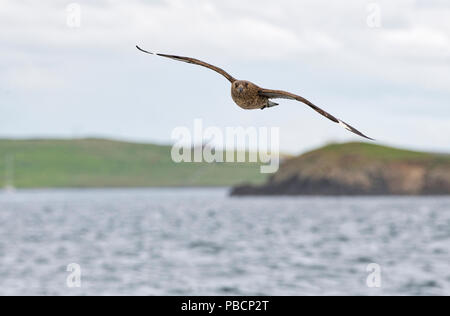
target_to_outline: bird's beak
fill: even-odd
[[[238,88],[238,89],[241,94],[243,92],[243,88],[241,87]]]

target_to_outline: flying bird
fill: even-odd
[[[231,84],[231,95],[234,102],[240,107],[247,110],[256,109],[263,109],[273,107],[279,105],[279,104],[272,101],[272,99],[287,99],[299,101],[307,105],[317,112],[348,130],[358,135],[371,140],[373,139],[365,135],[353,127],[318,107],[308,100],[298,95],[288,92],[280,90],[264,89],[249,81],[243,80],[238,80],[219,67],[215,66],[194,58],[163,54],[150,52],[141,48],[136,45],[136,48],[141,51],[148,54],[155,55],[205,67],[210,69],[224,76]]]

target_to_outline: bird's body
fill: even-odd
[[[269,106],[269,98],[259,95],[261,88],[251,82],[243,80],[237,80],[231,84],[231,95],[234,102],[240,107],[247,110],[256,109],[262,109]]]
[[[318,107],[306,99],[298,95],[288,92],[280,90],[264,89],[249,81],[236,79],[222,69],[197,59],[173,55],[159,54],[154,54],[156,55],[172,59],[202,66],[211,69],[224,76],[231,84],[231,95],[234,102],[240,107],[245,110],[262,109],[279,105],[271,100],[272,99],[287,99],[299,101],[307,105],[322,115],[334,122],[342,126],[346,129],[360,136],[371,139],[343,121],[338,119],[332,115]],[[140,51],[153,55],[154,53],[144,50],[136,46]]]

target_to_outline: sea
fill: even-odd
[[[17,190],[0,192],[0,295],[251,295],[365,295],[450,295],[450,197],[229,197],[229,188],[162,188],[154,189]]]

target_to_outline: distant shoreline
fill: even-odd
[[[267,182],[261,185],[247,184],[234,187],[230,195],[235,196],[375,196],[443,196],[450,195],[450,155],[410,151],[367,143],[345,143],[329,145],[291,159],[282,164],[278,172],[271,176]]]
[[[58,188],[21,188],[10,191],[0,189],[0,196],[13,195],[23,193],[38,193],[42,192],[55,193],[67,191],[68,192],[88,192],[103,191],[107,192],[122,191],[156,191],[160,190],[187,191],[219,191],[221,190],[226,192],[225,197],[236,199],[287,199],[328,199],[332,200],[341,199],[378,199],[391,198],[395,199],[416,198],[450,198],[450,195],[368,195],[236,195],[230,194],[233,188],[231,187],[185,187],[156,187],[101,187],[79,188],[72,187]]]
[[[0,180],[0,186],[11,185],[17,188],[68,188],[157,187],[229,187],[245,182],[257,184],[265,181],[267,175],[259,173],[261,164],[257,162],[231,163],[175,163],[171,157],[171,146],[134,143],[97,139],[78,139],[74,140],[0,140]],[[4,179],[1,174],[8,174]]]

